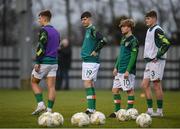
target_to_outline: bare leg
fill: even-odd
[[[48,93],[48,98],[49,100],[53,100],[54,102],[55,98],[55,93],[56,95],[55,86],[55,79],[57,78],[53,77],[47,77],[47,81]]]
[[[55,85],[56,77],[47,77],[47,81],[48,93],[48,106],[47,111],[51,111],[54,104],[56,93],[55,89]]]
[[[143,79],[141,87],[143,88],[146,98],[148,108],[147,113],[151,115],[153,114],[153,104],[151,92],[150,81],[148,78],[147,79]]]
[[[31,85],[32,89],[35,94],[42,93],[42,89],[39,85],[40,79],[38,79],[33,76],[31,78]]]
[[[157,100],[162,100],[163,98],[163,92],[161,84],[161,81],[155,81],[153,82],[154,86],[154,90],[156,95]]]
[[[150,80],[148,79],[143,79],[141,86],[143,89],[145,93],[146,99],[152,99],[151,91],[150,84]]]
[[[158,106],[157,110],[158,116],[163,116],[163,112],[162,114],[163,110],[162,112],[163,106],[163,90],[162,89],[161,82],[162,81],[158,80],[153,82],[154,86],[154,90],[156,95],[157,103],[157,108]]]
[[[128,96],[134,96],[134,90],[130,90],[128,91],[127,92]]]
[[[33,76],[32,75],[31,82],[32,89],[35,95],[36,100],[38,104],[38,105],[35,111],[31,113],[33,114],[31,115],[37,115],[41,112],[45,110],[46,108],[43,101],[42,90],[42,89],[39,85],[40,79],[38,79]]]
[[[94,87],[94,82],[91,80],[84,80],[84,87],[87,88]]]

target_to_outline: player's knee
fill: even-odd
[[[38,84],[40,81],[40,80],[32,76],[31,81],[32,87],[34,84]]]
[[[114,94],[118,94],[119,93],[119,89],[115,88],[112,88],[112,93]]]
[[[154,81],[153,82],[154,85],[159,85],[160,84],[160,80],[158,79]]]
[[[55,91],[55,85],[49,85],[48,88],[49,91]]]
[[[48,89],[53,89],[54,91],[55,87],[55,83],[53,82],[48,82],[47,85]]]
[[[143,81],[141,84],[141,88],[145,89],[143,88],[145,88],[144,83]]]
[[[160,89],[159,86],[155,85],[157,86],[154,85],[153,89],[156,91]]]
[[[161,89],[161,86],[159,82],[153,82],[154,86],[153,87],[155,91],[156,89],[156,91]]]
[[[143,81],[141,84],[141,88],[146,89],[147,89],[149,85],[147,85],[149,84]]]
[[[129,91],[128,89],[127,94],[131,96],[134,95],[134,90],[132,89],[130,90]]]
[[[85,80],[84,83],[84,87],[87,88],[94,86],[93,85],[92,81],[90,80]]]

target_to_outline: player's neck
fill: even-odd
[[[155,26],[156,25],[158,24],[156,23],[152,24],[149,28],[151,28]]]
[[[45,26],[49,25],[49,22],[47,22],[42,25]]]
[[[92,23],[91,23],[85,28],[88,28],[92,26]]]
[[[126,38],[132,35],[132,32],[130,31],[126,34],[125,35]]]

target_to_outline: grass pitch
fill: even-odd
[[[35,109],[36,105],[35,99],[32,91],[10,90],[6,90],[2,89],[4,90],[0,90],[0,128],[38,128],[37,120],[38,116],[31,116],[31,112]],[[75,113],[85,111],[86,107],[85,91],[81,90],[77,91],[63,91],[57,92],[57,96],[53,111],[59,112],[63,115],[65,120],[64,123],[63,128],[73,128],[70,122],[71,116]],[[175,92],[167,91],[164,94],[164,118],[153,118],[151,127],[156,128],[168,128],[172,127],[175,128],[180,127],[180,91]],[[107,116],[113,112],[113,104],[111,90],[107,91],[97,90],[96,95],[97,93],[97,110],[103,112]],[[137,126],[134,120],[130,121],[121,122],[115,119],[106,118],[106,124],[98,126],[99,125],[90,125],[87,127],[94,128],[136,128]],[[140,97],[141,92],[137,90],[136,97],[135,108],[141,113],[146,111],[146,107],[145,98]],[[126,102],[127,100],[126,93],[123,93],[121,97],[122,99],[122,108],[126,108]],[[47,101],[47,93],[46,90],[43,95],[46,103]],[[156,101],[154,101],[154,107],[156,107]]]

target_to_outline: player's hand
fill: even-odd
[[[129,75],[129,72],[127,70],[124,74],[124,79],[128,79]]]
[[[116,76],[118,72],[119,71],[115,68],[114,67],[113,74],[115,76]]]
[[[99,54],[97,52],[93,51],[91,54],[91,56],[97,56]]]
[[[40,71],[40,64],[35,64],[34,67],[35,71],[38,72]]]

